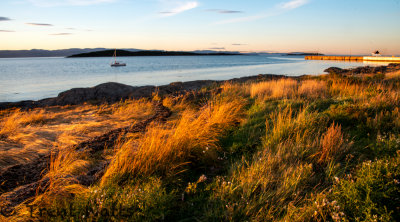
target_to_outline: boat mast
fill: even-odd
[[[116,64],[116,48],[113,56],[115,60],[114,64],[115,62]]]

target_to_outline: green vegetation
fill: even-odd
[[[106,153],[110,162],[100,180],[89,187],[76,184],[66,175],[76,175],[83,172],[94,160],[83,153],[73,155],[69,161],[56,159],[59,166],[68,162],[68,170],[60,166],[51,171],[53,186],[34,199],[33,217],[53,221],[65,220],[112,221],[279,221],[400,221],[400,94],[399,75],[389,74],[390,78],[378,74],[367,77],[360,75],[351,77],[332,75],[240,84],[225,83],[220,90],[206,89],[215,93],[198,100],[191,100],[186,96],[163,98],[164,105],[172,110],[173,114],[166,122],[153,124],[142,134],[123,138]],[[29,218],[29,208],[21,207],[18,215]]]

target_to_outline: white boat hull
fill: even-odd
[[[117,67],[122,66],[126,66],[126,64],[124,63],[115,63],[111,64],[111,67]]]

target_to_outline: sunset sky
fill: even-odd
[[[365,54],[378,49],[385,55],[400,55],[400,0],[230,0],[30,0],[0,0],[0,50],[88,48],[102,47],[107,48],[125,48],[179,50],[221,50],[251,52],[275,52],[316,51],[327,54]]]

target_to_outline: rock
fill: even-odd
[[[326,72],[332,75],[339,74],[341,74],[346,71],[342,69],[337,67],[331,67],[329,68],[324,70],[324,72]]]
[[[44,99],[36,101],[32,101],[10,102],[0,103],[0,110],[11,108],[16,108],[29,109],[39,107],[62,105],[75,105],[82,104],[86,102],[101,103],[112,103],[131,98],[135,99],[146,98],[151,98],[156,91],[160,96],[165,95],[174,95],[183,94],[190,91],[195,91],[204,87],[208,87],[212,85],[221,83],[225,81],[209,80],[195,80],[197,81],[179,82],[174,82],[167,85],[157,86],[145,86],[135,87],[119,83],[111,82],[101,84],[94,87],[84,88],[74,88],[60,93],[57,97]],[[288,78],[283,75],[262,74],[255,76],[251,76],[232,79],[227,81],[237,83],[243,83],[249,81],[258,81],[284,78]]]
[[[134,91],[135,87],[118,83],[111,82],[107,83],[104,83],[91,88],[75,88],[61,93],[56,97],[54,101],[55,105],[73,105],[80,104],[84,102],[92,101],[101,102],[115,102],[124,99],[128,98],[130,93]]]

